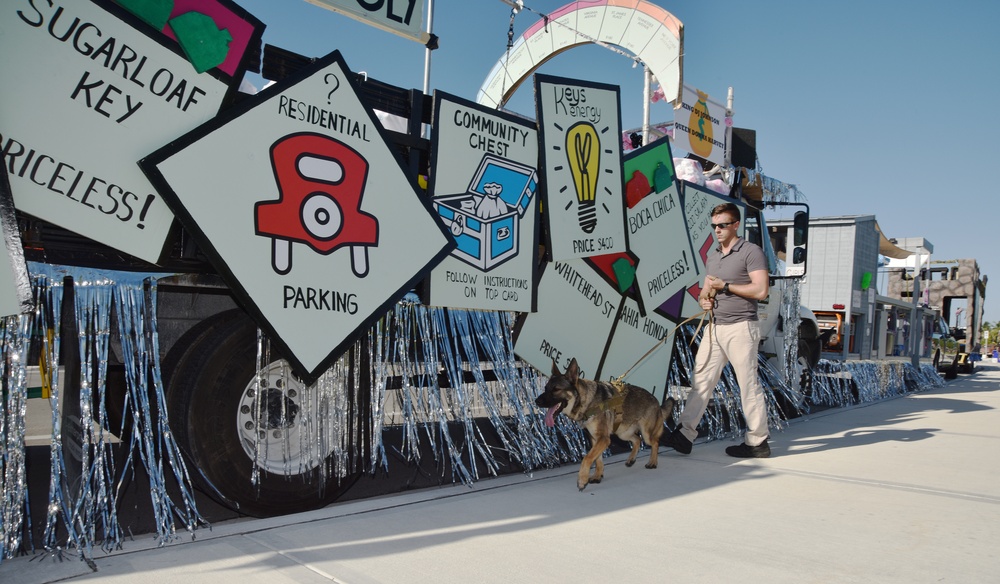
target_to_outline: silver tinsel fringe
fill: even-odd
[[[46,264],[31,264],[35,313],[5,319],[3,349],[5,400],[2,427],[3,446],[3,496],[0,511],[3,521],[2,559],[35,550],[30,536],[22,542],[23,527],[30,518],[24,464],[26,351],[32,337],[39,345],[41,374],[49,387],[49,403],[52,413],[49,484],[42,548],[49,554],[60,557],[69,552],[89,562],[97,545],[107,553],[120,547],[125,536],[117,515],[119,491],[133,470],[136,453],[150,479],[151,500],[156,518],[156,536],[162,545],[175,536],[177,522],[192,535],[198,524],[206,524],[196,510],[193,489],[164,415],[154,416],[152,412],[166,412],[159,366],[155,313],[155,279],[154,275],[60,267]],[[112,453],[112,437],[122,434],[122,428],[110,428],[106,407],[106,384],[113,310],[116,310],[128,388],[128,400],[134,421],[130,436],[120,436],[130,449],[121,469],[116,469]],[[79,386],[69,392],[60,378],[60,348],[60,339],[65,277],[72,278],[74,290],[74,314],[79,352]],[[166,472],[172,473],[180,492],[180,501],[174,501],[167,492]]]
[[[915,369],[909,361],[860,361],[838,362],[821,360],[814,370],[813,390],[811,400],[813,404],[840,407],[862,403],[868,403],[918,390],[944,386],[944,381],[933,366],[928,364]]]
[[[27,341],[31,320],[28,315],[4,317],[1,321],[3,358],[0,362],[0,371],[3,381],[3,403],[0,412],[0,482],[0,559],[13,557],[21,548],[26,518],[24,512],[28,497],[25,458],[25,444],[27,408],[26,366],[28,345]],[[30,520],[26,531],[31,529]]]
[[[95,546],[109,552],[120,546],[124,535],[116,505],[124,485],[139,463],[150,476],[150,492],[158,539],[162,544],[177,536],[178,526],[192,535],[205,522],[196,508],[190,477],[168,426],[159,356],[156,315],[156,275],[91,271],[32,264],[35,314],[3,318],[3,415],[0,419],[2,497],[0,501],[0,560],[35,549],[22,535],[31,532],[25,469],[26,366],[29,339],[37,339],[50,378],[52,417],[50,487],[42,546],[48,554],[74,553],[89,560]],[[581,460],[589,446],[581,427],[560,415],[554,428],[546,427],[534,401],[547,379],[513,355],[512,313],[433,308],[402,300],[306,391],[295,432],[287,432],[282,441],[260,440],[254,447],[264,459],[283,458],[290,472],[289,451],[301,453],[296,464],[319,465],[317,490],[333,477],[388,468],[387,447],[404,460],[436,466],[442,480],[470,484],[487,475],[513,471],[526,472]],[[802,399],[791,369],[777,372],[762,355],[759,370],[770,407],[769,425],[778,430],[786,425],[779,402],[840,407],[944,384],[931,365],[916,369],[904,362],[820,362],[815,371],[812,394]],[[129,450],[121,469],[115,467],[108,436],[122,434],[122,428],[109,428],[106,407],[106,379],[111,333],[115,323],[121,339],[132,424],[131,434],[122,438]],[[80,360],[79,415],[64,415],[59,376],[60,343],[73,341],[59,338],[64,279],[73,277]],[[727,366],[702,424],[710,440],[742,434],[738,384]],[[692,326],[685,326],[679,333],[667,391],[678,397],[693,367]],[[274,362],[267,339],[258,332],[259,383]],[[363,404],[371,426],[370,436],[358,432],[360,414],[351,404]],[[786,339],[786,357],[795,360],[798,338],[792,333]],[[795,297],[781,311],[789,322],[799,309]],[[384,444],[388,429],[400,430],[400,444]],[[280,365],[279,378],[293,382],[287,365]],[[168,483],[180,492],[174,499],[167,491]],[[267,416],[259,402],[257,417]]]
[[[257,432],[254,444],[255,459],[269,465],[275,465],[276,459],[282,464],[269,470],[287,476],[301,475],[314,468],[319,469],[316,475],[318,492],[322,494],[328,481],[334,478],[344,478],[350,472],[364,468],[364,461],[358,459],[358,445],[352,438],[351,403],[359,403],[361,390],[359,375],[352,375],[350,361],[357,358],[359,345],[346,353],[321,375],[313,385],[306,387],[294,377],[287,362],[272,357],[270,345],[265,335],[258,329],[257,336],[257,372],[253,394],[263,397],[270,373],[277,386],[302,393],[296,400],[299,409],[295,415],[287,411],[288,403],[282,399],[276,427],[288,429],[275,439],[269,432]],[[266,420],[269,416],[267,399],[257,399],[253,401],[256,420]],[[253,483],[259,487],[261,467],[254,464],[251,475]]]
[[[394,450],[407,461],[421,462],[420,437],[428,442],[436,466],[451,474],[450,480],[470,484],[480,478],[480,468],[496,476],[508,462],[498,459],[499,454],[526,472],[581,458],[587,449],[580,428],[572,423],[563,423],[548,429],[533,402],[544,384],[544,379],[514,356],[511,334],[513,319],[509,313],[431,308],[410,302],[400,302],[372,333],[373,386],[377,394],[372,401],[377,427],[397,426],[402,428],[402,443]],[[372,467],[387,466],[384,443],[373,448]],[[498,439],[490,441],[474,420],[486,420]]]
[[[796,368],[798,357],[799,342],[800,302],[800,279],[789,279],[781,282],[783,289],[781,297],[780,317],[782,323],[795,323],[797,326],[783,326],[783,348],[784,364],[783,379],[786,386],[796,387],[799,383]]]

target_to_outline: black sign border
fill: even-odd
[[[433,112],[433,128],[439,127],[442,100],[498,118],[517,125],[534,128],[536,136],[540,136],[539,126],[532,120],[506,111],[493,109],[464,98],[435,89]],[[540,166],[540,157],[536,161],[536,182],[535,213],[533,243],[530,253],[537,256],[537,249],[541,239],[541,215],[540,211],[542,174]],[[530,312],[537,312],[537,286],[539,274],[539,261],[532,261],[532,270],[528,280],[532,283]],[[439,143],[438,133],[435,131],[432,136],[432,144],[430,152],[429,167],[432,171],[437,168]],[[420,294],[422,302],[429,304],[432,291],[432,281],[428,278],[422,286]],[[431,172],[428,183],[428,194],[432,202],[436,189],[436,173]],[[493,311],[503,311],[503,309],[496,309]]]
[[[12,190],[10,184],[6,165],[0,163],[0,223],[3,227],[3,237],[7,250],[6,254],[12,276],[20,314],[27,314],[33,310],[33,297],[30,277],[24,255],[20,231],[16,214]]]
[[[620,143],[622,127],[621,116],[621,89],[619,85],[589,81],[546,74],[536,73],[534,77],[534,88],[540,159],[539,164],[541,174],[547,174],[548,168],[548,154],[545,141],[545,123],[543,113],[542,103],[539,98],[542,84],[557,85],[569,85],[613,92],[617,97],[618,106],[617,111],[617,125],[615,138],[619,145],[615,150],[617,154],[617,163],[609,166],[619,168],[620,187],[622,211],[621,215],[623,235],[625,242],[625,250],[631,250],[629,238],[627,213],[625,207],[625,194],[624,157]],[[551,222],[549,213],[541,213],[544,222],[545,246],[545,259],[551,262],[552,258]],[[541,181],[539,192],[545,208],[552,208],[549,200],[548,181],[546,175],[546,180]]]

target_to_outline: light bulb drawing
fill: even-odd
[[[566,153],[572,176],[578,204],[578,219],[580,228],[587,233],[592,233],[595,229],[597,222],[595,199],[599,174],[600,151],[599,138],[594,126],[587,122],[580,122],[570,127],[566,134]]]

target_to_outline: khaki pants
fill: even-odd
[[[692,381],[692,388],[679,419],[682,434],[693,442],[697,437],[697,427],[705,411],[727,363],[732,363],[735,374],[740,387],[740,398],[747,429],[745,441],[750,446],[760,445],[768,436],[768,421],[766,401],[757,374],[759,333],[759,323],[755,320],[726,325],[710,324],[703,332],[702,341],[698,351]]]

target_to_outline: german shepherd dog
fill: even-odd
[[[626,384],[620,392],[610,383],[588,380],[580,377],[577,361],[573,358],[564,373],[560,372],[554,360],[551,376],[543,392],[535,400],[536,405],[547,410],[545,421],[548,426],[554,426],[554,416],[561,413],[583,425],[591,439],[591,448],[582,460],[577,483],[579,490],[583,491],[589,483],[601,483],[604,467],[602,455],[611,443],[611,433],[631,443],[632,450],[625,464],[628,468],[634,464],[641,445],[640,436],[651,449],[649,461],[645,466],[649,469],[657,468],[659,439],[664,430],[664,423],[672,414],[676,401],[670,397],[661,408],[652,394],[640,387]],[[596,464],[595,474],[590,475],[590,468]]]

